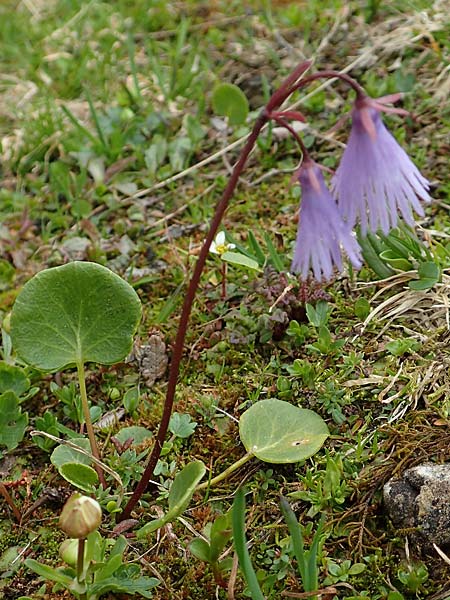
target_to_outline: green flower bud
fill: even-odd
[[[59,554],[63,561],[68,565],[74,567],[77,565],[78,553],[78,548],[79,540],[70,538],[63,541],[59,549]]]
[[[101,507],[97,501],[89,497],[76,493],[69,498],[64,506],[61,513],[59,521],[59,526],[69,537],[79,539],[84,538],[90,533],[98,529],[100,525],[102,517]]]

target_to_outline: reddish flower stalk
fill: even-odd
[[[323,71],[319,71],[309,76],[304,78],[300,81],[296,82],[292,87],[289,93],[292,93],[297,90],[319,79],[330,79],[335,78],[340,79],[346,83],[352,88],[354,89],[358,96],[366,96],[365,90],[358,82],[348,75],[334,70],[325,70]]]
[[[180,366],[189,319],[192,307],[211,244],[215,236],[225,212],[232,197],[248,157],[253,149],[261,131],[271,117],[271,113],[279,108],[292,92],[293,86],[297,85],[299,79],[312,63],[307,61],[298,66],[285,80],[270,98],[265,108],[260,114],[235,165],[229,181],[217,206],[205,241],[202,247],[185,297],[174,346],[170,368],[168,384],[162,417],[151,455],[145,470],[130,499],[117,520],[121,521],[129,518],[133,509],[148,487],[160,455],[167,432],[174,401]]]

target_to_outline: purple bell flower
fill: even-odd
[[[339,166],[332,180],[331,189],[338,203],[339,209],[348,226],[352,229],[358,221],[364,236],[368,230],[375,232],[379,229],[386,234],[397,225],[399,212],[408,225],[414,225],[413,210],[420,216],[425,215],[419,199],[427,202],[431,200],[428,193],[429,183],[423,176],[383,123],[380,112],[391,112],[408,115],[407,111],[388,107],[384,104],[401,98],[400,93],[375,100],[361,94],[357,99],[351,114],[352,118],[352,128],[348,142]]]
[[[330,279],[336,267],[340,272],[343,268],[342,253],[342,248],[356,269],[361,267],[361,250],[354,235],[339,213],[336,203],[326,185],[320,167],[307,156],[296,174],[301,187],[302,195],[299,216],[299,222],[293,261],[291,271],[301,273],[302,279],[307,279],[311,269],[316,280]]]

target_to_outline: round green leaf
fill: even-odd
[[[119,442],[124,443],[131,438],[133,439],[132,445],[138,445],[145,441],[149,439],[153,436],[152,432],[146,428],[141,426],[131,426],[129,427],[124,427],[114,436]]]
[[[98,476],[96,471],[91,467],[87,465],[79,463],[66,463],[61,465],[58,470],[61,476],[74,486],[88,493],[93,492],[98,482]]]
[[[239,125],[245,123],[249,109],[248,101],[245,95],[239,87],[235,85],[227,83],[221,83],[214,89],[212,99],[212,104],[214,112],[219,115],[227,116],[230,125]]]
[[[78,463],[88,465],[90,465],[92,461],[86,454],[79,452],[74,448],[67,445],[58,445],[53,451],[50,457],[52,464],[58,468],[67,463]],[[85,438],[74,438],[70,440],[70,442],[88,452],[91,451],[89,440]]]
[[[301,461],[315,454],[321,447],[329,434],[327,426],[321,417],[311,410],[296,407],[289,403],[275,399],[268,399],[257,402],[241,416],[239,423],[239,429],[241,440],[247,450],[259,459],[265,462],[276,463],[292,463]]]
[[[66,265],[42,271],[32,278],[24,287],[16,299],[11,316],[11,338],[16,351],[28,364],[45,371],[56,371],[70,365],[87,362],[110,364],[121,361],[131,350],[132,340],[141,315],[141,303],[136,293],[130,285],[108,269],[95,263],[85,262],[73,262]]]

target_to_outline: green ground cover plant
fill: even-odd
[[[0,236],[0,598],[96,597],[209,598],[428,598],[439,600],[449,597],[447,548],[422,548],[411,531],[396,530],[383,507],[382,487],[389,478],[420,462],[447,462],[448,393],[449,189],[447,180],[449,19],[444,2],[234,2],[80,2],[6,1],[0,8],[0,123],[1,143]],[[382,119],[429,182],[432,199],[415,223],[390,219],[388,230],[381,210],[372,223],[361,216],[355,238],[337,227],[350,262],[331,252],[331,277],[323,245],[315,244],[321,263],[308,253],[307,231],[296,230],[300,198],[300,225],[306,222],[305,207],[331,169],[337,178],[352,147],[347,125],[334,129],[339,115],[366,110],[377,128],[380,108],[373,99],[386,96],[402,102]],[[66,500],[77,489],[98,505],[102,521],[76,541],[66,540],[57,523]]]

